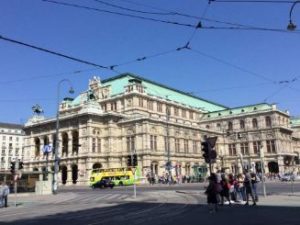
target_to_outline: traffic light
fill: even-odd
[[[202,155],[205,160],[206,163],[209,163],[210,161],[210,147],[208,142],[206,141],[205,141],[201,143],[202,148],[201,150],[203,151],[203,155]]]
[[[137,154],[133,154],[133,166],[137,166],[138,165]]]
[[[11,173],[14,174],[15,172],[15,162],[11,162]]]
[[[131,156],[129,154],[127,157],[127,164],[128,168],[130,166],[132,166]]]
[[[22,170],[23,168],[23,164],[24,164],[21,160],[19,163],[19,170]]]

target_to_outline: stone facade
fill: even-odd
[[[200,145],[205,136],[218,136],[216,148],[218,157],[215,168],[227,168],[231,171],[238,171],[242,161],[244,166],[252,164],[259,161],[259,156],[255,149],[254,142],[260,142],[264,149],[266,161],[278,163],[280,171],[284,171],[288,165],[294,165],[295,150],[299,151],[299,141],[293,134],[288,113],[279,111],[274,105],[262,104],[232,109],[176,90],[131,74],[124,74],[101,82],[99,78],[95,77],[89,81],[89,89],[74,99],[66,99],[60,104],[59,115],[59,145],[58,152],[60,159],[60,168],[59,179],[62,183],[71,184],[87,184],[92,168],[111,168],[127,166],[127,158],[133,151],[138,157],[138,163],[144,174],[150,173],[161,175],[165,172],[166,161],[170,160],[174,168],[174,173],[184,175],[192,175],[194,166],[204,164]],[[41,151],[42,146],[51,144],[55,147],[55,131],[56,119],[42,119],[30,119],[25,126],[26,137],[25,142],[25,169],[31,171],[36,170],[43,171],[47,165],[49,170],[53,172],[54,158],[53,152],[48,157],[48,165],[46,158]],[[253,127],[253,119],[257,119],[257,127]],[[291,162],[285,162],[287,156],[291,158]],[[244,120],[244,125],[241,129],[240,120]]]
[[[0,144],[1,148],[0,155],[0,170],[2,171],[6,171],[10,170],[10,162],[13,161],[18,160],[22,160],[23,158],[23,140],[24,136],[23,127],[21,124],[1,123],[0,124]]]

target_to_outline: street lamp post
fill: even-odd
[[[74,92],[71,82],[69,79],[63,79],[58,83],[57,88],[57,105],[56,124],[56,136],[55,148],[54,167],[54,173],[53,182],[53,186],[52,191],[53,189],[53,194],[57,194],[58,186],[58,180],[59,162],[58,152],[59,148],[59,115],[60,97],[60,85],[64,82],[68,82],[70,86],[69,93],[73,94]]]
[[[167,135],[166,140],[167,156],[167,161],[166,166],[168,173],[168,180],[169,184],[171,183],[172,179],[171,169],[170,152],[169,135],[169,127],[170,113],[170,109],[168,105],[166,107],[166,137]]]
[[[262,180],[261,178],[262,182],[263,188],[263,194],[265,198],[266,196],[266,189],[264,175],[264,151],[263,146],[260,146],[260,156],[261,164],[261,168]]]
[[[292,5],[290,9],[289,16],[289,23],[287,27],[288,30],[293,31],[295,30],[297,26],[296,25],[294,22],[293,24],[292,17],[293,10],[294,8],[297,3],[300,3],[300,1],[298,0],[299,1],[295,1]]]

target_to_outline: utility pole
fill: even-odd
[[[261,166],[262,180],[263,190],[263,194],[265,198],[266,196],[266,189],[264,175],[264,150],[262,145],[261,144],[259,151],[260,149],[260,154]]]
[[[168,172],[168,182],[170,182],[172,178],[171,171],[170,153],[169,134],[169,125],[170,113],[170,109],[168,105],[166,103],[166,145],[167,155],[167,159],[166,168]],[[166,96],[167,98],[168,101],[168,96]]]
[[[131,148],[131,152],[130,150],[131,156],[131,168],[133,172],[134,178],[133,188],[134,190],[134,197],[135,199],[137,195],[136,188],[136,182],[135,184],[136,176],[136,168],[134,164],[134,160],[133,158],[135,153],[136,156],[135,143],[135,137],[136,136],[132,137],[134,141],[133,147],[132,145]],[[132,141],[131,142],[132,144]]]

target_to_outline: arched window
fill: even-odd
[[[40,143],[41,145],[40,140],[39,138],[35,138],[34,140],[35,144],[35,157],[36,157],[40,156]]]
[[[258,123],[256,118],[255,117],[252,121],[252,127],[254,128],[258,128]]]
[[[68,135],[65,131],[62,135],[62,156],[67,156],[68,154],[68,142],[69,140]]]
[[[271,118],[268,116],[266,116],[265,119],[266,127],[271,127]]]
[[[79,146],[79,135],[77,130],[76,130],[72,132],[72,154],[76,154],[76,155],[78,154]]]
[[[45,145],[49,145],[49,140],[48,136],[44,136],[43,140],[44,144]]]
[[[245,127],[245,121],[244,120],[240,120],[240,129],[244,129]]]
[[[228,130],[231,131],[233,130],[233,124],[230,120],[228,123]]]

